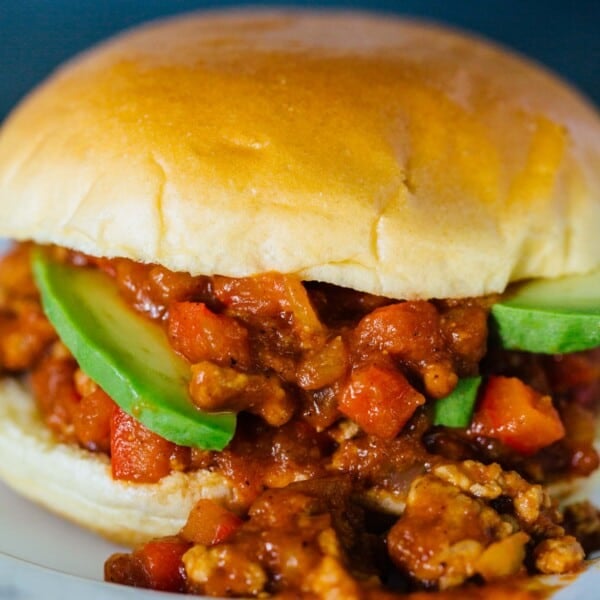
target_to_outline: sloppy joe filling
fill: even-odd
[[[600,391],[600,350],[552,357],[504,351],[488,340],[487,317],[494,298],[423,301],[398,301],[271,272],[247,278],[194,276],[124,259],[97,259],[57,249],[57,256],[79,267],[105,270],[132,308],[164,327],[174,351],[185,357],[191,366],[190,401],[207,411],[231,410],[239,413],[236,436],[223,452],[180,447],[151,432],[122,410],[81,371],[44,316],[29,268],[29,245],[19,245],[0,262],[0,371],[27,374],[43,419],[59,440],[110,455],[113,477],[134,482],[156,482],[175,470],[210,469],[230,479],[235,501],[227,508],[202,500],[180,534],[111,558],[106,565],[107,579],[132,585],[221,596],[285,595],[324,599],[334,589],[340,598],[360,598],[384,593],[383,588],[444,589],[534,572],[561,573],[578,569],[584,556],[580,543],[561,525],[562,518],[540,484],[562,476],[588,476],[599,464],[593,445],[595,413]],[[469,428],[432,426],[432,406],[453,390],[460,378],[483,374],[485,385]],[[574,533],[599,520],[594,508],[578,507],[568,523]],[[501,402],[510,397],[510,411]]]

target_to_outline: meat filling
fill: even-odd
[[[235,596],[274,594],[313,598],[363,598],[387,587],[448,589],[468,582],[492,581],[529,572],[560,573],[577,570],[584,556],[580,545],[562,526],[561,517],[540,484],[559,476],[588,475],[598,466],[593,425],[600,392],[600,350],[553,358],[488,348],[487,315],[494,298],[403,302],[273,273],[244,278],[192,276],[122,259],[96,259],[57,249],[57,256],[80,267],[105,270],[133,308],[164,327],[173,349],[191,364],[190,400],[204,410],[232,410],[239,413],[236,436],[222,453],[181,447],[159,437],[122,411],[79,367],[43,315],[29,268],[29,245],[19,245],[0,262],[0,372],[28,374],[43,419],[61,441],[110,455],[114,478],[138,482],[155,482],[175,470],[211,469],[230,479],[234,492],[233,513],[215,505],[199,504],[181,534],[111,558],[105,566],[108,580],[151,588]],[[460,378],[482,374],[487,382],[469,428],[433,427],[431,415],[435,401],[451,393]],[[523,416],[517,425],[510,425],[511,411]],[[586,551],[596,534],[586,530]],[[510,411],[502,402],[510,397]]]

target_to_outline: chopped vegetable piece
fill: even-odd
[[[439,398],[448,395],[455,386],[458,379],[454,371],[450,355],[442,333],[440,314],[432,303],[424,301],[410,301],[391,304],[377,309],[363,317],[354,331],[355,341],[358,351],[362,353],[374,350],[391,355],[417,372],[422,376],[426,392],[430,397]]]
[[[184,581],[182,557],[191,545],[175,537],[149,541],[135,552],[140,561],[144,573],[148,588],[163,591],[180,592],[184,590]]]
[[[425,400],[424,396],[415,390],[399,371],[374,365],[370,365],[357,369],[353,372],[348,383],[340,396],[339,405],[340,411],[354,421],[367,433],[389,439],[394,438],[410,418],[418,406],[424,404]]]
[[[391,304],[377,309],[363,317],[356,329],[355,334],[359,344],[368,347],[375,347],[382,351],[387,352],[402,360],[418,363],[425,357],[433,357],[436,353],[436,349],[444,347],[440,331],[440,317],[434,306],[430,302],[420,301]]]
[[[132,415],[149,429],[168,440],[181,445],[220,450],[230,441],[234,433],[236,417],[233,413],[212,414],[201,411],[190,400],[188,393],[190,366],[172,350],[160,326],[135,313],[119,295],[116,286],[107,275],[99,271],[63,264],[52,260],[42,251],[36,251],[33,256],[34,275],[41,293],[44,310],[65,344],[76,358],[82,370],[102,388],[123,410]]]
[[[189,515],[181,534],[185,539],[198,544],[209,546],[224,542],[240,527],[243,521],[236,515],[212,500],[208,499],[201,499],[195,505]]]
[[[554,354],[575,352],[600,346],[600,270],[585,275],[573,276],[552,280],[535,280],[519,286],[514,293],[492,307],[491,316],[502,345],[506,348],[538,353]]]
[[[476,434],[498,439],[511,448],[525,455],[531,455],[565,436],[565,430],[559,415],[553,405],[550,396],[543,395],[524,383],[520,379],[498,376],[490,377],[485,387],[481,401],[475,412],[470,431]]]
[[[481,376],[468,378],[460,379],[456,387],[451,394],[437,401],[434,406],[434,425],[440,425],[450,427],[468,427],[470,423],[477,398],[478,392],[482,380]]]
[[[111,423],[111,462],[113,478],[119,480],[134,481],[140,483],[153,483],[168,475],[173,469],[180,470],[186,466],[189,461],[189,448],[178,446],[149,430],[129,415],[116,406]]]
[[[248,341],[248,331],[233,318],[217,314],[208,309],[205,304],[197,302],[176,302],[169,307],[168,334],[174,348],[184,356],[192,363],[209,360],[225,366],[238,365],[242,367],[248,367],[250,363],[250,353]]]

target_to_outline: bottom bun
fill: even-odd
[[[185,523],[192,506],[201,498],[211,498],[228,505],[233,499],[232,485],[222,476],[205,470],[188,473],[175,472],[153,484],[141,484],[114,480],[111,475],[110,461],[105,455],[89,452],[74,445],[57,442],[40,417],[30,394],[24,386],[12,379],[0,379],[0,478],[20,494],[52,511],[117,543],[132,546],[152,538],[176,534]]]

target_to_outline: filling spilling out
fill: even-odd
[[[150,328],[162,328],[173,353],[182,357],[189,372],[185,382],[189,402],[198,413],[236,414],[235,434],[229,442],[185,445],[140,422],[105,392],[111,384],[93,380],[46,318],[31,268],[32,245],[20,244],[0,261],[0,373],[23,375],[29,383],[43,419],[58,440],[109,456],[114,479],[142,483],[157,482],[174,471],[210,470],[227,478],[234,493],[227,506],[201,499],[178,535],[148,542],[130,552],[107,558],[104,575],[108,581],[163,590],[232,597],[383,598],[386,594],[436,591],[454,598],[452,590],[465,585],[476,598],[480,584],[499,585],[518,576],[575,572],[600,540],[600,516],[589,503],[573,504],[560,512],[545,488],[557,480],[589,476],[600,462],[593,444],[600,393],[600,350],[596,348],[566,353],[506,350],[489,322],[498,297],[453,300],[399,301],[274,273],[244,278],[194,276],[124,259],[98,259],[61,249],[51,249],[51,260],[70,269],[99,272]],[[122,341],[135,354],[135,339]]]

